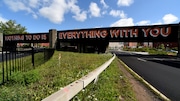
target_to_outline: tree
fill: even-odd
[[[27,30],[25,27],[20,25],[21,24],[16,24],[16,21],[14,20],[10,20],[4,23],[2,22],[0,22],[0,31],[4,32],[2,33],[6,35],[13,34],[27,34],[26,30]]]

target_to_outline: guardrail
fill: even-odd
[[[112,58],[107,61],[96,69],[86,75],[78,80],[77,80],[66,86],[60,90],[56,92],[44,99],[41,101],[69,101],[71,99],[82,90],[89,84],[94,80],[95,80],[95,83],[97,81],[98,77],[111,63],[115,58],[117,56],[114,54]]]

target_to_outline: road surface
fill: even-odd
[[[127,52],[123,52],[123,51],[120,52],[114,51],[118,57],[119,58],[127,65],[133,70],[137,73],[147,81],[153,86],[166,96],[173,101],[180,101],[180,59],[176,57],[166,56],[162,56],[152,55],[154,56],[148,55],[139,55]]]

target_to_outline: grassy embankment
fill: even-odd
[[[9,82],[5,84],[0,86],[0,101],[38,101],[48,96],[54,92],[76,80],[80,78],[96,68],[102,64],[106,61],[111,58],[111,54],[86,54],[80,53],[62,52],[56,51],[53,56],[49,61],[42,65],[34,69],[27,72],[18,72],[13,74],[10,81]],[[76,100],[89,101],[96,100],[103,101],[118,101],[121,99],[128,101],[136,100],[133,93],[131,86],[128,81],[123,75],[121,71],[118,66],[118,59],[115,59],[111,65],[100,75],[97,83],[92,83],[89,85],[76,96],[71,100],[76,101]],[[59,58],[59,54],[61,54],[61,57],[59,61]]]

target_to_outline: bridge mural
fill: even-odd
[[[128,42],[133,41],[137,42],[154,41],[178,41],[173,39],[176,38],[177,38],[178,26],[179,25],[175,24],[173,25],[165,25],[147,26],[143,26],[125,27],[119,27],[103,28],[85,29],[76,30],[58,31],[58,39],[61,40],[70,40],[75,39],[73,40],[84,39],[106,39],[106,38],[110,40],[111,41],[119,41],[123,42],[126,41]]]
[[[49,32],[45,33],[38,33],[22,34],[4,35],[4,44],[5,46],[9,45],[6,43],[40,43],[44,42],[49,43],[51,48],[55,48],[59,50],[64,50],[82,52],[96,52],[94,51],[101,52],[105,52],[106,49],[110,41],[111,42],[176,42],[180,43],[179,41],[180,39],[180,24],[165,24],[163,25],[157,25],[139,26],[119,27],[96,28],[84,29],[64,30],[58,31],[55,29],[49,30]]]
[[[107,45],[108,47],[109,42],[178,42],[178,34],[179,24],[167,24],[165,25],[157,25],[141,26],[121,27],[115,27],[101,28],[81,29],[71,30],[57,31],[57,39],[59,44],[60,42],[60,49],[64,49],[65,50],[69,48],[77,48],[76,50],[80,52],[97,51],[98,49],[98,52],[105,52]],[[92,49],[91,47],[93,47],[93,51]],[[68,44],[69,46],[69,47],[67,46]]]

